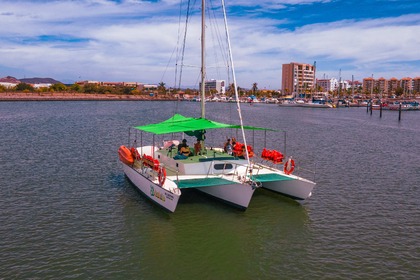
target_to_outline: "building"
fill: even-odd
[[[399,80],[396,78],[394,77],[388,80],[388,93],[395,93],[396,91],[399,86]]]
[[[151,93],[157,92],[158,88],[158,85],[152,84],[138,84],[138,89],[144,92],[148,92]]]
[[[388,80],[382,77],[376,80],[371,77],[363,79],[363,92],[367,94],[373,94],[377,95],[377,94],[381,95],[383,94],[387,95],[398,94],[410,94],[418,92],[419,80],[420,78],[414,78],[407,77],[400,79],[394,77]],[[415,89],[417,85],[417,90]]]
[[[225,94],[226,92],[225,86],[225,82],[224,80],[220,80],[210,79],[212,80],[205,81],[205,92],[210,93]],[[201,88],[201,81],[199,84],[199,88]]]
[[[362,89],[364,93],[369,94],[373,94],[374,92],[375,83],[375,79],[372,77],[368,77],[370,78],[364,78],[363,80],[363,84]]]
[[[338,82],[336,78],[332,78],[330,79],[317,79],[316,82],[317,91],[330,92],[335,91],[338,87]]]
[[[384,94],[388,93],[388,80],[382,77],[376,81],[374,86],[377,88],[380,94]]]
[[[413,79],[413,93],[420,93],[420,77],[417,77]]]
[[[403,90],[404,95],[405,94],[408,94],[412,92],[413,86],[413,82],[412,78],[408,77],[407,77],[400,79],[400,86]]]
[[[313,90],[315,85],[315,70],[316,70],[314,65],[301,63],[291,62],[291,63],[282,65],[282,93],[286,95],[289,94],[296,94],[308,92]]]

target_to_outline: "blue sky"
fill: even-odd
[[[256,82],[259,88],[276,89],[281,88],[281,65],[288,62],[317,63],[317,78],[330,77],[339,78],[340,69],[342,79],[351,79],[352,74],[357,81],[372,76],[390,78],[415,77],[420,76],[420,4],[419,0],[364,0],[356,1],[326,0],[291,0],[277,1],[225,0],[236,71],[239,86],[249,88]],[[180,0],[147,1],[133,0],[61,0],[57,1],[27,0],[1,0],[0,11],[0,77],[13,76],[17,78],[32,77],[50,77],[67,83],[79,80],[130,81],[156,84],[162,81],[168,86],[174,86],[174,52],[177,48],[180,7]],[[199,9],[193,10],[188,39],[193,47],[186,49],[196,54],[183,62],[195,66],[199,64],[196,52],[200,42]],[[197,86],[198,67],[190,67],[183,76],[183,85]],[[208,79],[228,79],[222,74],[209,71]],[[218,1],[207,0],[210,6],[218,6]]]

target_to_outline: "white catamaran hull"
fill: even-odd
[[[171,180],[167,180],[163,186],[172,188],[172,192],[160,186],[156,180],[150,180],[154,177],[149,176],[145,169],[144,172],[141,170],[137,170],[123,163],[123,169],[125,174],[129,179],[137,188],[141,192],[148,198],[157,204],[171,212],[174,212],[177,206],[180,195],[181,197],[181,192]]]
[[[295,176],[292,177],[297,177],[292,180],[284,180],[265,182],[262,183],[262,187],[281,194],[296,200],[304,200],[308,198],[312,195],[312,191],[315,185],[315,183],[305,179]]]
[[[197,190],[211,196],[230,204],[243,210],[247,209],[251,200],[253,194],[255,190],[251,185],[247,184],[240,184],[239,183],[235,184],[218,186],[205,187],[197,188]]]

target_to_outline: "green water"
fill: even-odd
[[[242,107],[246,124],[288,130],[287,154],[293,155],[297,166],[316,167],[316,187],[311,198],[302,204],[261,189],[257,189],[248,209],[243,212],[190,190],[184,190],[175,214],[167,213],[139,194],[124,175],[117,154],[118,146],[127,143],[128,127],[166,119],[173,113],[174,102],[135,102],[0,102],[0,133],[2,141],[0,148],[0,279],[417,279],[419,275],[420,206],[419,202],[420,156],[420,128],[418,111],[403,114],[401,123],[393,112],[384,112],[383,117],[367,114],[363,108],[328,110],[289,108],[260,104]],[[233,104],[211,103],[207,109],[207,116],[221,122],[229,122],[236,112]],[[227,130],[222,134],[207,132],[207,142],[213,145],[220,144],[236,132]],[[199,116],[199,103],[181,102],[178,106],[180,113]],[[283,138],[271,137],[266,147],[282,151]],[[263,139],[251,134],[249,138],[255,150],[262,148]]]

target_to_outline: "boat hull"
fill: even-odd
[[[173,190],[172,192],[162,187],[157,183],[153,182],[152,178],[146,170],[138,170],[134,168],[123,163],[123,169],[125,174],[128,178],[136,187],[141,193],[155,203],[167,210],[171,212],[175,212],[181,192],[172,181],[166,179],[165,185],[171,185],[172,183]]]
[[[290,180],[284,180],[265,182],[262,183],[262,187],[264,188],[283,195],[291,198],[297,200],[304,200],[308,198],[312,195],[312,191],[316,184],[308,180],[295,176],[293,176],[297,178]]]
[[[238,208],[245,211],[248,207],[252,197],[255,190],[251,185],[245,183],[243,184],[238,183],[236,184],[217,186],[205,187],[197,188],[197,190],[224,202],[228,204]]]

